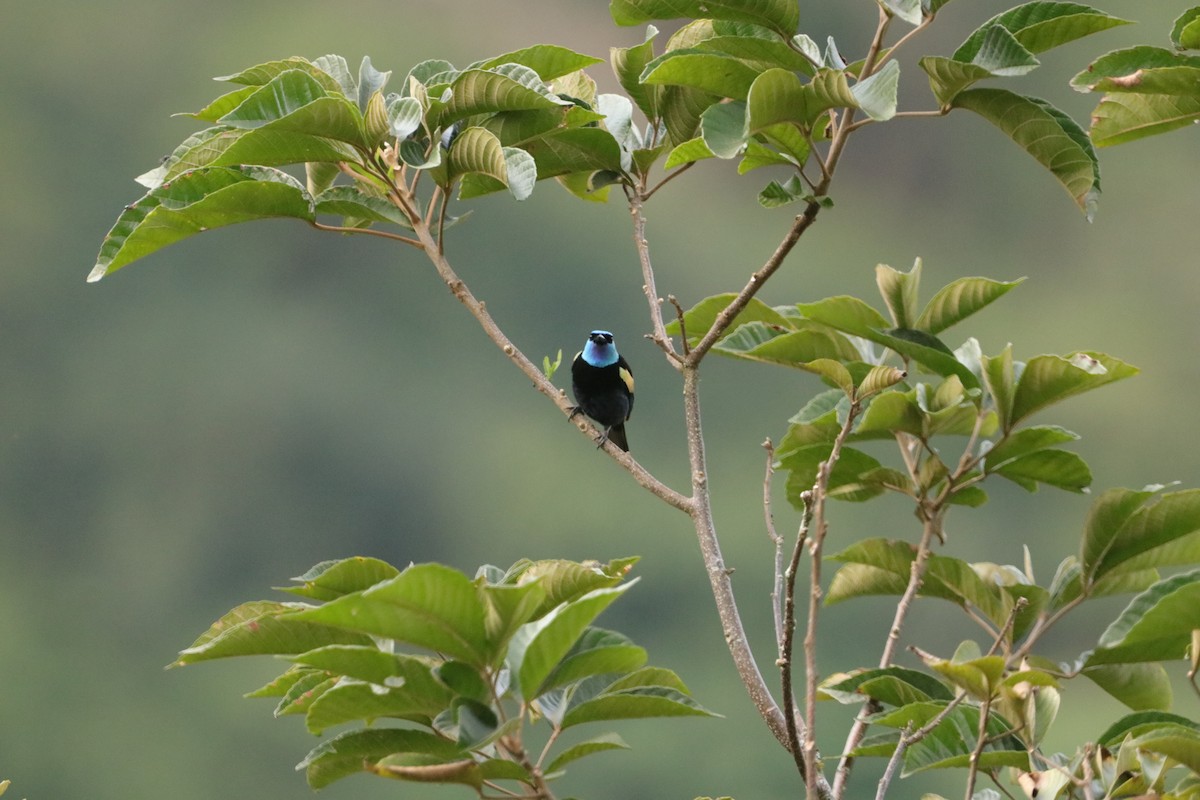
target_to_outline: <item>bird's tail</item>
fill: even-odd
[[[623,423],[611,426],[607,432],[607,438],[622,450],[629,453],[629,447]]]

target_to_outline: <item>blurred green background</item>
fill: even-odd
[[[652,662],[674,668],[721,720],[628,723],[620,730],[635,750],[579,763],[562,785],[563,796],[654,798],[732,794],[741,800],[797,795],[795,770],[751,710],[729,662],[688,520],[649,497],[527,387],[415,252],[365,238],[337,238],[289,221],[231,228],[186,241],[93,286],[84,282],[104,233],[141,188],[131,181],[198,126],[169,114],[198,109],[223,89],[208,78],[281,56],[337,53],[400,73],[432,56],[462,64],[542,41],[597,55],[642,41],[642,29],[615,29],[600,1],[182,2],[5,3],[0,42],[0,143],[6,188],[0,195],[0,377],[0,774],[19,798],[298,798],[312,794],[292,767],[315,742],[298,720],[272,720],[269,702],[240,700],[278,667],[248,660],[164,673],[163,667],[219,614],[325,559],[364,553],[399,564],[439,559],[466,571],[523,557],[610,558],[639,553],[641,583],[601,619],[649,648]],[[1048,174],[981,120],[963,114],[870,128],[853,139],[834,192],[835,201],[761,297],[774,305],[851,292],[875,301],[874,264],[925,261],[925,294],[964,274],[1030,281],[948,339],[975,335],[992,354],[1012,340],[1018,357],[1083,348],[1107,351],[1143,368],[1142,376],[1040,415],[1078,431],[1098,489],[1177,480],[1196,486],[1197,300],[1197,141],[1194,129],[1102,152],[1104,198],[1090,226]],[[638,407],[628,432],[636,457],[681,490],[687,477],[677,377],[641,335],[650,330],[625,208],[577,202],[549,182],[522,205],[497,196],[477,202],[470,222],[453,231],[448,254],[479,297],[530,357],[576,352],[591,327],[611,328],[638,374]],[[764,670],[774,662],[768,598],[771,557],[761,518],[762,448],[819,386],[811,377],[713,358],[703,384],[717,521]],[[738,286],[773,250],[794,212],[762,210],[753,199],[766,178],[710,161],[656,196],[648,213],[660,292],[691,302]],[[951,515],[951,554],[1020,564],[1027,543],[1043,582],[1076,540],[1088,498],[995,486],[988,506]],[[1145,40],[1159,45],[1185,3],[1108,0],[1103,9],[1140,22],[1049,53],[1042,68],[1011,87],[1045,97],[1084,121],[1096,99],[1072,93],[1065,81],[1098,53]],[[826,610],[823,671],[873,663],[893,603],[881,598]],[[951,51],[973,27],[1010,3],[966,2],[947,5],[937,26],[906,53],[902,92],[909,109],[932,106],[914,57]],[[844,54],[860,54],[876,14],[873,1],[802,3],[803,29],[820,41],[834,34]],[[830,551],[857,536],[913,536],[910,510],[888,500],[833,509]],[[1122,708],[1090,686],[1070,686],[1053,746],[1096,735]],[[916,613],[909,640],[944,654],[972,631],[944,606],[926,605]],[[326,798],[465,797],[468,793],[357,777],[324,791]],[[1107,618],[1069,623],[1046,654],[1065,660],[1091,644]],[[937,776],[901,787],[900,796],[959,785]],[[792,532],[798,520],[777,491],[780,529]],[[602,65],[592,71],[607,91],[616,83]],[[1196,714],[1194,695],[1179,694],[1182,713]],[[821,747],[836,754],[841,726]]]

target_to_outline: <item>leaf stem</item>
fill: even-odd
[[[419,249],[423,249],[423,244],[418,240],[390,232],[371,228],[360,228],[325,224],[314,220],[308,223],[318,230],[348,234],[362,234],[375,236],[401,242]]]

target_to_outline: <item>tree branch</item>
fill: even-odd
[[[695,367],[685,366],[683,370],[685,415],[692,480],[692,517],[702,556],[710,582],[726,642],[739,675],[753,703],[773,734],[787,748],[789,743],[784,716],[767,687],[751,651],[732,590],[731,571],[725,565],[713,521],[698,392],[698,375]]]
[[[552,400],[564,415],[570,417],[574,409],[563,390],[555,386],[542,372],[503,332],[487,310],[485,304],[477,299],[453,269],[434,239],[431,231],[419,216],[414,221],[414,230],[425,253],[450,291],[471,313],[488,337],[531,382],[536,390]],[[690,514],[694,513],[695,504],[692,498],[682,495],[657,479],[628,453],[622,451],[610,441],[602,445],[605,452],[627,470],[638,484],[673,507]],[[593,427],[585,420],[580,418],[575,426],[590,437],[595,435]]]

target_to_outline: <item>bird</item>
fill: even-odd
[[[571,412],[570,419],[581,411],[605,429],[598,446],[610,441],[627,453],[629,448],[624,425],[630,416],[634,401],[634,380],[630,366],[618,352],[611,332],[604,330],[593,330],[589,334],[583,349],[575,355],[571,366],[572,388],[577,404]]]

